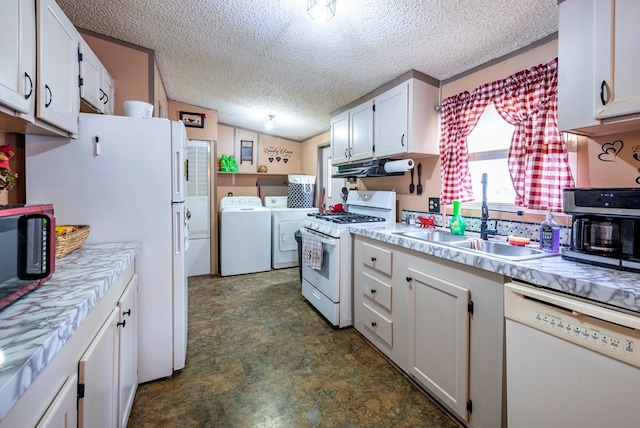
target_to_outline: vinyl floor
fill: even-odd
[[[149,427],[227,427],[231,428],[258,427],[460,427],[458,423],[439,408],[352,328],[334,330],[301,296],[297,267],[268,272],[228,277],[199,276],[189,278],[189,334],[186,367],[169,378],[150,382],[139,386],[128,424],[128,428]]]

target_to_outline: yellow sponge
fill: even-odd
[[[516,246],[524,246],[530,243],[530,239],[529,238],[514,236],[509,236],[508,240],[509,244]]]

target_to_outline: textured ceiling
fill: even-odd
[[[414,69],[441,80],[451,77],[537,41],[558,30],[558,0],[337,0],[336,17],[322,24],[314,22],[306,11],[307,0],[56,0],[76,26],[154,50],[160,72],[169,99],[217,110],[220,122],[259,131],[264,131],[264,119],[269,113],[276,116],[276,127],[267,133],[299,141],[327,130],[331,112],[364,95],[409,70]]]

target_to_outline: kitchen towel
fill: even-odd
[[[323,257],[322,241],[320,237],[306,233],[302,233],[302,257],[305,264],[313,269],[317,270],[321,269]]]

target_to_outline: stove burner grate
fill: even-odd
[[[345,212],[346,213],[309,213],[308,216],[313,217],[317,219],[339,224],[357,223],[380,222],[386,221],[381,217],[370,216],[370,215],[357,214]]]

